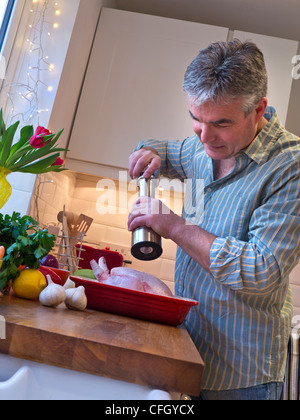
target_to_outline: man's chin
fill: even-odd
[[[218,147],[207,147],[206,145],[205,149],[206,153],[209,157],[213,159],[218,160],[226,159],[230,157],[227,150],[224,146]]]

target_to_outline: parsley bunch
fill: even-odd
[[[21,217],[20,213],[14,212],[12,216],[0,214],[0,245],[4,246],[6,252],[4,257],[0,274],[0,291],[5,289],[10,280],[15,280],[19,275],[18,267],[23,266],[35,269],[39,268],[39,260],[50,253],[55,243],[55,236],[49,234],[47,230],[40,229],[37,222],[29,216],[25,216]]]

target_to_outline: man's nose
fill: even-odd
[[[203,144],[213,142],[216,138],[215,133],[213,127],[212,127],[208,125],[204,124],[202,125],[197,127],[195,131],[198,136],[200,140]]]

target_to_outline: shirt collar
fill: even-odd
[[[265,163],[268,159],[270,152],[272,151],[272,147],[278,136],[278,133],[282,127],[275,109],[272,107],[267,107],[266,112],[263,116],[269,121],[266,125],[260,132],[244,152],[250,159],[254,160],[257,164],[261,164]]]

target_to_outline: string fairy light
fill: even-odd
[[[63,0],[59,2],[52,0],[33,0],[30,9],[30,21],[28,24],[28,32],[25,37],[24,50],[24,60],[26,71],[21,74],[20,81],[16,83],[11,83],[6,86],[8,88],[9,112],[11,121],[21,119],[23,123],[33,124],[35,121],[39,126],[41,113],[49,112],[49,108],[43,106],[42,102],[46,95],[53,94],[54,88],[51,82],[50,73],[55,73],[56,65],[45,51],[53,30],[57,30],[60,25],[58,20],[61,15],[61,9],[60,5]],[[57,76],[53,74],[52,77]]]

